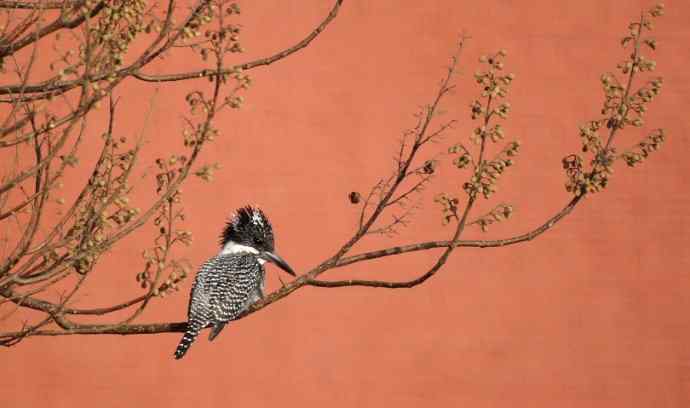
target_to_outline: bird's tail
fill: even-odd
[[[196,339],[201,329],[201,325],[194,322],[189,322],[187,330],[181,339],[178,345],[174,355],[175,359],[181,359],[186,353],[191,345]]]

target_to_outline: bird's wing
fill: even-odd
[[[189,298],[188,311],[188,317],[190,322],[194,321],[199,322],[201,328],[205,327],[211,320],[212,313],[211,304],[212,289],[218,279],[214,277],[219,271],[219,265],[216,257],[210,259],[202,265],[197,273],[191,289],[191,293]]]
[[[219,322],[226,322],[234,319],[248,307],[251,295],[259,284],[262,266],[258,262],[255,256],[250,254],[228,254],[214,258],[216,265],[223,273],[214,274],[219,280],[211,285],[210,292],[210,303],[213,320]]]

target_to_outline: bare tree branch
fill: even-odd
[[[70,19],[65,18],[62,15],[55,19],[53,22],[33,33],[28,34],[22,38],[7,45],[0,46],[0,58],[3,58],[18,51],[27,46],[59,30],[66,29],[73,29],[81,25],[88,18],[86,17],[92,18],[98,14],[105,6],[105,2],[99,2],[86,14],[80,14]]]
[[[255,68],[269,65],[287,57],[307,47],[315,38],[321,34],[337,15],[344,0],[337,0],[327,17],[311,32],[303,39],[294,45],[268,57],[233,65],[223,70],[219,75],[227,75],[240,69],[245,71]],[[81,79],[68,81],[51,80],[36,84],[0,86],[0,95],[17,93],[21,88],[26,93],[48,93],[63,92],[75,88],[80,83]],[[207,69],[185,73],[161,75],[148,75],[127,67],[117,72],[118,77],[127,72],[137,79],[148,82],[167,82],[201,78],[218,75],[216,70]],[[104,79],[106,74],[89,78],[88,81],[96,81]]]
[[[325,19],[310,33],[303,39],[296,44],[268,57],[234,65],[229,68],[224,69],[220,74],[228,74],[234,72],[238,69],[247,70],[268,65],[285,58],[307,47],[317,36],[323,32],[326,28],[336,17],[344,0],[336,0],[335,4]],[[133,75],[136,78],[148,82],[165,82],[201,78],[216,75],[219,73],[209,70],[201,70],[191,72],[174,74],[158,75],[149,75],[142,73],[137,73]]]
[[[20,1],[2,0],[0,3],[0,8],[9,9],[62,9],[74,7],[76,5],[82,2],[70,1],[40,1],[26,2]]]

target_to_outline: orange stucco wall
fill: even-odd
[[[686,247],[690,239],[689,144],[690,58],[690,2],[672,1],[656,27],[658,71],[666,80],[662,95],[650,106],[650,126],[667,128],[668,144],[638,169],[619,166],[607,192],[586,199],[568,218],[534,242],[503,249],[459,249],[436,277],[414,290],[306,288],[263,311],[232,325],[211,345],[203,335],[183,361],[171,359],[179,334],[121,337],[111,336],[32,338],[11,349],[0,350],[0,400],[4,407],[244,406],[541,407],[687,407],[690,402],[690,256]],[[630,20],[651,3],[644,1],[443,1],[347,0],[337,20],[308,48],[286,60],[252,72],[255,81],[242,111],[225,113],[217,123],[222,134],[201,160],[223,164],[212,185],[195,180],[185,187],[188,227],[195,235],[195,244],[178,252],[196,265],[215,252],[220,225],[233,209],[248,202],[261,205],[275,223],[278,251],[300,272],[330,256],[353,232],[357,211],[346,199],[351,190],[365,191],[389,170],[400,131],[413,125],[415,109],[430,99],[460,32],[473,36],[461,58],[456,92],[446,101],[446,117],[461,121],[434,150],[440,151],[471,132],[468,105],[477,93],[472,77],[480,53],[508,49],[507,68],[518,76],[509,98],[514,110],[505,125],[509,137],[519,137],[525,148],[503,180],[494,202],[506,201],[516,206],[515,218],[484,233],[468,229],[467,237],[505,237],[529,230],[560,209],[569,200],[559,159],[579,148],[578,124],[597,115],[602,99],[598,78],[626,56],[618,44]],[[264,55],[297,42],[329,11],[330,0],[289,1],[273,0],[243,4],[246,58]],[[83,306],[105,305],[140,292],[134,277],[141,267],[141,249],[150,243],[151,230],[144,230],[112,251],[75,304]],[[462,175],[447,164],[440,166],[438,180],[427,191],[412,225],[395,237],[366,239],[360,249],[448,237],[452,230],[441,225],[440,211],[432,199],[437,191],[460,191]],[[183,97],[190,86],[208,87],[206,80],[176,88],[160,86],[148,135],[147,158],[179,148]],[[436,252],[418,253],[329,272],[325,277],[410,278],[432,263]],[[155,88],[130,81],[122,88],[118,133],[136,135]],[[142,321],[183,320],[190,279],[178,294],[152,306]],[[191,59],[170,57],[150,71],[164,73],[192,68]],[[642,135],[634,131],[619,137],[620,147],[634,144]],[[272,268],[268,281],[270,289],[280,285]],[[144,192],[153,182],[145,178],[137,187]]]

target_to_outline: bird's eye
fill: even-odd
[[[253,240],[255,245],[259,246],[263,245],[263,240],[259,238],[254,238],[254,240]]]

